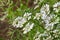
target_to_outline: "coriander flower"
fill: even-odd
[[[41,17],[43,20],[45,24],[45,27],[44,28],[48,30],[52,30],[54,25],[54,24],[57,24],[59,20],[59,18],[56,19],[54,22],[51,23],[51,19],[55,19],[56,16],[55,14],[49,14],[50,13],[49,6],[48,4],[45,5],[41,8],[40,12],[41,12],[41,14],[42,16]],[[48,15],[49,14],[49,15]]]
[[[44,20],[48,18],[49,17],[48,14],[50,13],[49,6],[48,4],[47,4],[43,6],[40,11],[42,15],[41,19],[42,18]]]
[[[52,35],[56,38],[59,37],[60,33],[58,29],[56,29],[51,32],[55,33]]]
[[[52,31],[54,32],[52,33],[58,33],[60,31],[56,29]]]
[[[49,36],[46,31],[43,33],[37,32],[35,36],[34,37],[35,40],[41,40],[41,37],[45,37]],[[42,39],[44,40],[44,38]]]
[[[39,20],[41,15],[41,13],[36,13],[35,17],[33,18]]]
[[[20,28],[23,27],[23,24],[26,23],[27,19],[26,21],[26,18],[21,17],[17,17],[13,22],[13,24],[12,25],[17,28],[20,27]]]
[[[39,11],[43,14],[49,14],[50,13],[49,6],[47,3],[46,5],[42,6],[41,10]]]
[[[29,20],[31,19],[31,14],[33,13],[26,13],[22,16],[25,18]]]
[[[53,40],[53,38],[50,34],[50,36],[49,36],[44,40]]]
[[[53,10],[58,13],[60,9],[60,2],[58,2],[53,5]]]
[[[23,31],[24,29],[23,34],[25,34],[31,30],[33,28],[34,24],[34,23],[29,24],[31,23],[29,23],[27,24],[26,25],[23,29]]]
[[[59,17],[57,17],[54,22],[49,23],[51,22],[47,20],[44,22],[46,22],[45,27],[45,29],[50,30],[52,30],[55,24],[59,23]],[[55,16],[54,15],[54,17],[55,17]],[[53,18],[52,17],[52,19],[53,19]],[[50,20],[51,20],[51,19],[50,18]],[[48,22],[47,23],[47,21],[48,21]]]
[[[51,24],[45,24],[45,29],[49,30],[48,31],[53,29],[54,23],[49,23]]]
[[[53,7],[57,7],[60,6],[60,2],[58,2],[54,4]]]

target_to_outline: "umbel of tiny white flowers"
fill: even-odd
[[[41,33],[37,31],[36,35],[34,36],[34,40],[40,40],[42,38],[40,37],[48,36],[48,35],[46,31],[43,33]]]
[[[60,2],[58,2],[53,5],[53,10],[58,13],[60,9]]]
[[[28,13],[28,12],[24,14],[23,17],[29,20],[31,19],[31,17],[32,13]]]
[[[42,16],[41,17],[46,24],[44,25],[48,25],[46,27],[50,25],[49,23],[51,18],[51,17],[48,16],[49,12],[50,14],[49,5],[47,4],[43,6],[42,7],[40,11]]]
[[[14,20],[12,25],[17,28],[20,27],[20,28],[24,26],[22,25],[27,22],[27,21],[31,19],[31,14],[33,13],[24,13],[23,17],[18,17]]]
[[[23,29],[23,31],[24,29],[23,34],[25,34],[30,31],[31,31],[32,27],[33,29],[34,23],[29,24],[31,23],[29,23],[27,24],[26,25]]]
[[[49,6],[47,3],[46,5],[42,6],[41,11],[40,9],[40,13],[36,13],[36,16],[33,18],[39,20],[41,15],[43,20],[46,19],[48,13],[49,14],[50,13]]]
[[[45,29],[50,30],[52,30],[54,25],[54,24],[58,23],[58,22],[59,20],[59,19],[58,17],[57,19],[58,21],[53,22],[51,23],[50,24],[51,19],[52,19],[57,16],[53,14],[50,14],[49,5],[47,4],[43,6],[40,11],[42,16],[41,17],[45,23]],[[48,15],[49,13],[49,17]]]
[[[21,17],[17,17],[13,22],[13,24],[12,25],[17,28],[20,27],[20,28],[24,26],[22,25],[27,21],[26,18]]]
[[[36,13],[35,17],[33,18],[39,20],[41,15],[41,13]]]
[[[40,17],[46,22],[44,23],[48,23],[50,21],[51,17],[48,16],[49,12],[50,14],[49,5],[47,4],[43,6],[42,7],[40,11],[42,16]]]
[[[43,6],[42,7],[40,11],[42,14],[49,14],[50,13],[49,6],[50,5],[46,4]]]

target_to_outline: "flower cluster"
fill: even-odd
[[[54,26],[55,24],[59,24],[59,17],[56,15],[51,13],[50,14],[49,5],[47,4],[43,6],[42,7],[40,11],[40,16],[36,17],[36,18],[41,17],[41,18],[44,21],[44,27],[46,30],[43,33],[37,32],[36,35],[34,36],[34,40],[54,40],[56,38],[57,40],[60,40],[59,38],[60,33],[59,30],[56,27],[58,27],[58,25],[56,27]],[[59,2],[56,4],[52,6],[56,6],[57,7],[59,3]],[[56,8],[57,9],[57,8]],[[53,9],[54,10],[54,9]],[[43,25],[43,24],[42,24]],[[60,26],[59,27],[60,27]],[[54,28],[55,28],[55,29]]]
[[[23,34],[25,34],[31,30],[33,28],[34,24],[34,23],[29,24],[31,23],[26,24],[26,26],[22,29],[24,30]]]
[[[51,19],[54,19],[58,16],[54,14],[50,14],[49,5],[47,4],[45,5],[41,8],[41,11],[42,17],[41,17],[45,23],[45,29],[49,30],[53,29],[54,24],[58,23],[59,19],[58,17],[56,20],[57,21],[51,22]]]
[[[27,21],[26,18],[21,17],[17,17],[13,23],[13,26],[17,28],[20,27],[20,28],[24,26],[22,25]]]
[[[58,2],[54,4],[53,7],[55,9],[52,9],[56,12],[59,12],[60,10],[60,2]]]
[[[57,38],[59,39],[58,40],[60,39],[57,37],[59,37],[60,33],[59,30],[56,29],[56,30],[51,31],[47,32],[49,31],[44,31],[44,33],[37,32],[33,39],[36,40],[55,40],[53,39]],[[52,33],[53,33],[53,34],[52,35]]]
[[[31,13],[26,13],[22,16],[24,17],[18,17],[14,20],[12,25],[17,28],[22,28],[25,23],[29,20],[31,19]],[[24,30],[23,34],[25,34],[30,31],[33,27],[34,23],[27,23],[25,27],[22,29]]]
[[[43,33],[40,33],[38,30],[35,36],[33,37],[33,40],[54,40],[55,38],[57,38],[57,40],[59,40],[59,35],[60,35],[59,29],[58,29],[60,26],[58,26],[60,20],[59,19],[58,15],[54,14],[54,13],[50,12],[50,7],[49,4],[46,4],[41,7],[40,12],[35,14],[35,16],[32,18],[32,16],[31,16],[33,13],[24,13],[24,15],[22,17],[18,17],[15,19],[15,21],[13,21],[13,25],[15,27],[18,28],[19,26],[20,28],[23,27],[22,31],[23,30],[23,34],[26,34],[31,31],[31,29],[33,29],[34,25],[37,24],[37,23],[34,23],[34,22],[30,21],[30,19],[34,21],[35,20],[38,21],[38,23],[39,25],[37,25],[37,26],[41,27],[41,24],[43,25],[44,28],[44,32]],[[57,11],[57,7],[60,6],[60,2],[59,2],[53,5],[53,10]],[[44,22],[40,24],[40,22]],[[57,25],[56,27],[55,25]],[[31,18],[32,18],[32,19]],[[24,25],[25,24],[25,25]],[[44,25],[43,25],[44,24]],[[23,25],[24,25],[24,26]]]

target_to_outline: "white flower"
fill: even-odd
[[[60,33],[58,29],[56,29],[51,32],[55,33],[52,35],[56,38],[59,37]]]
[[[41,10],[39,11],[43,14],[49,14],[50,13],[49,6],[47,3],[46,5],[42,6]]]
[[[58,33],[60,31],[56,29],[57,30],[53,30],[53,33]]]
[[[50,18],[51,19],[48,15],[50,13],[49,6],[47,3],[46,5],[42,6],[41,10],[40,11],[42,16],[41,17],[45,22],[49,22]]]
[[[48,31],[53,29],[54,23],[49,23],[51,24],[45,24],[45,29],[49,30]]]
[[[41,37],[45,37],[46,35],[46,37],[50,35],[46,32],[48,31],[44,31],[44,33],[41,33],[37,31],[36,35],[34,37],[35,40],[41,40]]]
[[[24,26],[22,25],[27,21],[26,18],[21,17],[17,17],[13,22],[13,24],[12,25],[17,28],[20,27],[20,28]]]
[[[31,30],[33,28],[34,24],[34,23],[29,24],[31,23],[29,23],[27,24],[26,25],[23,29],[23,31],[24,29],[23,34],[25,34]]]
[[[56,18],[56,15],[52,14],[48,15],[44,12],[46,11],[41,11],[42,15],[41,13],[42,16],[41,17],[45,23],[45,29],[49,30],[48,31],[53,29],[54,24],[58,23],[59,19],[58,17],[54,22],[50,23],[51,21],[51,19]]]
[[[54,4],[53,7],[57,7],[60,6],[60,2],[58,2]]]
[[[44,15],[43,13],[41,18],[44,20],[45,20],[47,16],[45,12]]]
[[[31,18],[31,16],[29,16],[28,19],[29,21]]]
[[[36,13],[36,14],[34,18],[35,19],[39,20],[41,15],[40,13]]]
[[[46,40],[53,40],[52,36],[51,35],[48,37],[47,38]]]
[[[59,17],[57,18],[56,19],[54,22],[49,23],[48,19],[47,21],[44,22],[46,22],[45,27],[45,29],[50,30],[52,30],[54,26],[54,24],[60,23],[59,22]]]
[[[58,2],[53,5],[53,9],[55,12],[59,12],[60,8],[60,2]]]
[[[25,12],[24,17],[29,16],[33,13],[26,13]]]
[[[31,14],[33,13],[26,13],[22,16],[29,20],[30,18],[31,20]]]

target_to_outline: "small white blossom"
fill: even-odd
[[[36,13],[36,14],[34,18],[35,19],[39,20],[41,15],[40,13]]]
[[[54,30],[53,33],[56,33],[60,30]]]
[[[55,24],[59,23],[59,17],[57,17],[54,23]]]
[[[51,18],[47,15],[50,13],[49,6],[47,3],[46,5],[42,6],[41,10],[40,10],[42,17],[41,18],[46,21],[48,22]]]
[[[41,18],[43,19],[44,22],[45,22],[45,29],[50,30],[53,29],[54,23],[50,23],[50,20],[54,17],[54,15],[50,15],[48,16],[49,13],[49,5],[46,4],[46,6],[44,6],[41,8],[41,15],[42,15]],[[46,7],[44,8],[44,7]],[[48,6],[48,7],[47,6]],[[46,8],[46,9],[45,8]],[[47,13],[48,12],[48,13]]]
[[[41,33],[37,31],[36,35],[34,37],[35,40],[41,40],[41,37],[49,36],[48,35],[46,32],[46,31],[43,33]]]
[[[26,13],[22,16],[29,20],[30,18],[31,20],[31,14],[33,13]]]
[[[50,13],[49,6],[47,3],[46,5],[42,6],[41,10],[39,11],[43,14],[49,14]]]
[[[26,13],[25,12],[24,17],[29,16],[33,13]]]
[[[20,28],[24,26],[22,25],[27,21],[26,18],[21,17],[17,17],[13,22],[13,24],[12,25],[17,28],[20,27]]]
[[[55,12],[59,12],[60,8],[60,2],[58,2],[53,5],[53,10],[55,10]]]
[[[43,13],[41,18],[44,19],[42,20],[46,19],[47,16],[45,12],[44,15]]]
[[[29,24],[31,23],[29,23],[27,24],[26,25],[23,29],[23,31],[24,29],[23,34],[25,34],[31,30],[33,28],[34,24],[34,23]]]
[[[49,30],[48,31],[53,29],[54,23],[49,23],[51,24],[46,24],[45,29]]]
[[[57,7],[60,6],[60,2],[58,2],[54,4],[53,7]]]
[[[45,29],[50,30],[52,30],[55,23],[56,24],[57,24],[59,20],[59,18],[57,18],[54,22],[50,23],[52,21],[50,20],[57,17],[57,16],[53,14],[50,14],[49,16],[43,11],[41,11],[42,15],[41,13],[42,16],[41,17],[45,23]]]
[[[60,33],[58,29],[56,29],[51,32],[55,33],[52,35],[56,38],[59,37]]]
[[[53,40],[53,38],[51,36],[50,34],[49,38],[48,36],[46,40]]]

